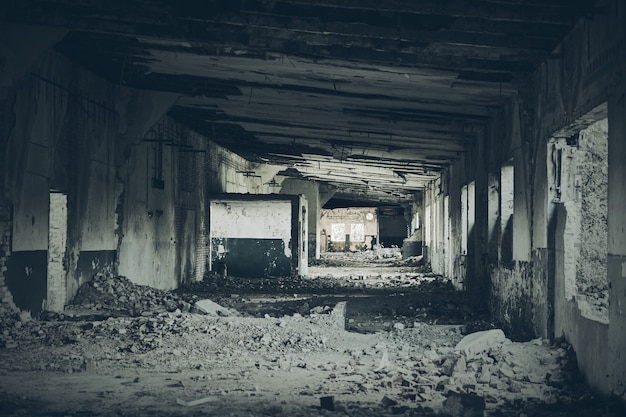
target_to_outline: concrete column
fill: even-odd
[[[319,259],[320,255],[320,213],[322,205],[320,198],[320,187],[318,183],[311,181],[288,178],[282,182],[282,186],[280,190],[280,194],[293,195],[303,194],[306,198],[308,203],[308,239],[309,257]]]
[[[64,260],[67,243],[67,195],[57,192],[51,192],[50,196],[49,237],[47,279],[47,309],[51,311],[63,311],[66,299],[66,269],[64,265]]]
[[[608,362],[613,373],[611,378],[612,382],[613,393],[626,399],[626,209],[626,189],[623,182],[626,177],[626,82],[623,81],[610,100],[609,106],[608,209],[608,271],[609,293],[609,353]]]

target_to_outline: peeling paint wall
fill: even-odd
[[[531,82],[496,115],[476,147],[480,151],[470,159],[481,161],[487,169],[476,169],[476,194],[487,202],[481,210],[487,221],[477,223],[479,240],[477,244],[488,263],[491,312],[501,326],[515,338],[548,337],[563,337],[573,344],[581,371],[590,385],[605,394],[626,395],[626,308],[626,272],[625,192],[623,184],[626,173],[625,83],[622,76],[626,71],[626,8],[618,0],[603,0],[599,5],[604,12],[596,14],[594,18],[580,22],[555,51],[562,58],[547,61],[538,68]],[[473,169],[467,156],[429,186],[426,192],[427,251],[433,270],[450,276],[461,275],[462,255],[455,253],[457,227],[456,188],[470,181]],[[592,226],[596,220],[602,221],[602,210],[584,207],[563,193],[591,193],[584,188],[598,186],[594,172],[598,164],[586,163],[579,167],[579,182],[568,190],[562,187],[566,183],[576,184],[568,165],[576,164],[576,155],[567,150],[573,137],[606,116],[608,103],[608,255],[603,255],[603,230]],[[603,285],[603,257],[606,257],[609,303],[608,321],[588,316],[580,302],[581,282],[576,277],[594,275],[588,282],[597,287]],[[503,183],[501,171],[510,159],[513,173],[513,187]],[[511,220],[506,214],[513,191]],[[448,256],[452,256],[454,268],[450,268]],[[596,134],[588,131],[581,133],[583,137]],[[442,215],[450,218],[449,224],[441,220]],[[583,185],[581,174],[590,181]],[[583,266],[584,259],[593,259]],[[594,153],[590,156],[606,159]]]
[[[209,214],[211,257],[211,270],[219,273],[243,277],[288,276],[295,274],[306,275],[306,237],[307,229],[306,201],[303,197],[278,195],[257,196],[249,195],[224,195],[211,197]]]
[[[608,320],[607,242],[608,230],[607,218],[608,212],[608,119],[602,119],[580,132],[578,151],[578,164],[576,172],[576,183],[580,214],[581,214],[580,255],[577,259],[576,282],[576,289],[579,305],[582,301],[587,305],[587,309],[597,316]]]
[[[14,119],[6,141],[4,170],[5,186],[4,194],[11,203],[14,215],[11,243],[13,248],[7,271],[11,291],[19,307],[35,314],[45,308],[49,291],[56,294],[54,304],[57,310],[74,294],[80,283],[87,279],[78,268],[81,253],[92,252],[96,262],[105,259],[99,255],[116,251],[111,215],[115,208],[115,148],[111,138],[117,121],[114,106],[115,89],[97,78],[74,66],[61,57],[53,54],[36,64],[8,90],[6,99]],[[68,236],[67,252],[55,255],[59,262],[65,262],[67,267],[55,274],[67,273],[67,277],[59,277],[57,283],[65,282],[65,289],[48,288],[49,208],[49,196],[52,188],[68,194],[68,225],[63,227]]]
[[[209,157],[207,139],[181,128],[163,115],[178,96],[171,94],[144,92],[113,85],[75,65],[55,52],[32,50],[39,56],[24,67],[0,66],[2,76],[9,74],[12,82],[4,83],[0,100],[0,133],[2,140],[1,199],[8,215],[2,222],[4,255],[0,259],[2,278],[0,289],[7,306],[14,302],[16,307],[35,315],[45,308],[60,310],[74,295],[80,285],[99,273],[124,274],[135,282],[161,288],[173,288],[185,281],[203,279],[208,259],[207,225],[201,214],[206,210],[207,178],[205,170]],[[158,176],[154,172],[156,159],[152,139],[161,139],[165,133],[170,145],[182,144],[199,152],[183,155],[178,146],[163,146]],[[63,223],[50,208],[50,194],[52,190],[67,197],[67,223]],[[7,58],[13,48],[4,46],[1,58]],[[19,45],[19,35],[14,41]]]
[[[238,155],[207,139],[208,144],[206,168],[208,192],[212,194],[229,193],[238,193],[269,194],[278,192],[280,188],[280,182],[273,182],[271,181],[280,168],[270,165],[261,165],[253,163]]]
[[[482,170],[483,166],[472,158],[469,162],[461,162],[443,173],[440,179],[431,183],[424,194],[424,254],[427,262],[429,262],[434,272],[450,277],[455,288],[473,291],[484,290],[487,285],[486,271],[487,231],[488,222],[482,218],[487,211],[487,173]],[[475,148],[470,153],[475,154]]]
[[[306,198],[308,205],[307,211],[308,215],[308,253],[310,258],[319,258],[320,254],[320,248],[322,240],[321,231],[323,229],[320,223],[321,213],[320,190],[320,186],[318,182],[287,178],[281,183],[280,194],[291,195],[303,194]]]
[[[119,250],[119,273],[137,284],[148,285],[163,289],[174,289],[178,284],[178,276],[176,276],[176,260],[175,187],[176,182],[175,165],[176,150],[172,147],[167,147],[159,142],[150,142],[141,140],[133,146],[131,155],[120,176],[125,184],[125,198],[122,230],[123,234]],[[155,139],[160,140],[158,134]]]
[[[165,115],[142,138],[136,139],[130,148],[130,155],[119,174],[125,186],[124,198],[121,202],[122,215],[117,218],[123,236],[119,244],[119,272],[137,283],[168,289],[175,288],[183,282],[202,280],[207,270],[209,252],[207,219],[203,215],[207,207],[208,185],[210,181],[206,168],[211,160],[210,143],[200,135],[183,127]]]

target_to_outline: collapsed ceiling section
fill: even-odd
[[[324,182],[337,187],[341,196],[376,201],[404,201],[470,148],[501,104],[525,85],[532,70],[543,60],[555,58],[554,48],[578,19],[594,14],[593,0],[436,0],[412,1],[390,0],[128,0],[124,1],[70,0],[35,0],[4,7],[8,21],[66,27],[71,30],[56,49],[112,82],[136,88],[180,93],[181,97],[170,111],[172,117],[251,161],[285,166],[281,174]]]

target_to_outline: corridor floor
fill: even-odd
[[[626,414],[618,401],[598,397],[586,389],[576,371],[574,354],[566,343],[538,339],[513,341],[492,323],[479,296],[455,292],[448,281],[427,271],[417,258],[401,259],[397,250],[383,249],[355,254],[324,254],[323,259],[310,267],[308,277],[250,279],[212,276],[171,293],[138,286],[123,277],[98,276],[84,287],[63,314],[45,314],[37,321],[18,315],[3,317],[0,323],[0,416],[373,416],[390,415],[424,416],[443,415],[544,416],[579,416],[618,417]]]

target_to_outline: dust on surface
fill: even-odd
[[[0,416],[288,416],[483,415],[511,416],[551,416],[574,415],[610,417],[624,415],[619,403],[596,397],[584,387],[574,367],[575,359],[568,344],[539,340],[512,342],[491,324],[475,298],[454,291],[444,278],[428,273],[417,259],[404,260],[394,255],[370,259],[374,254],[334,254],[311,268],[311,277],[246,280],[230,277],[209,276],[202,282],[188,285],[173,293],[134,285],[124,278],[100,276],[86,284],[73,304],[62,314],[45,314],[40,321],[13,314],[0,320]],[[224,307],[215,311],[204,311],[194,302],[207,297]],[[456,347],[468,334],[483,337],[470,348]]]

